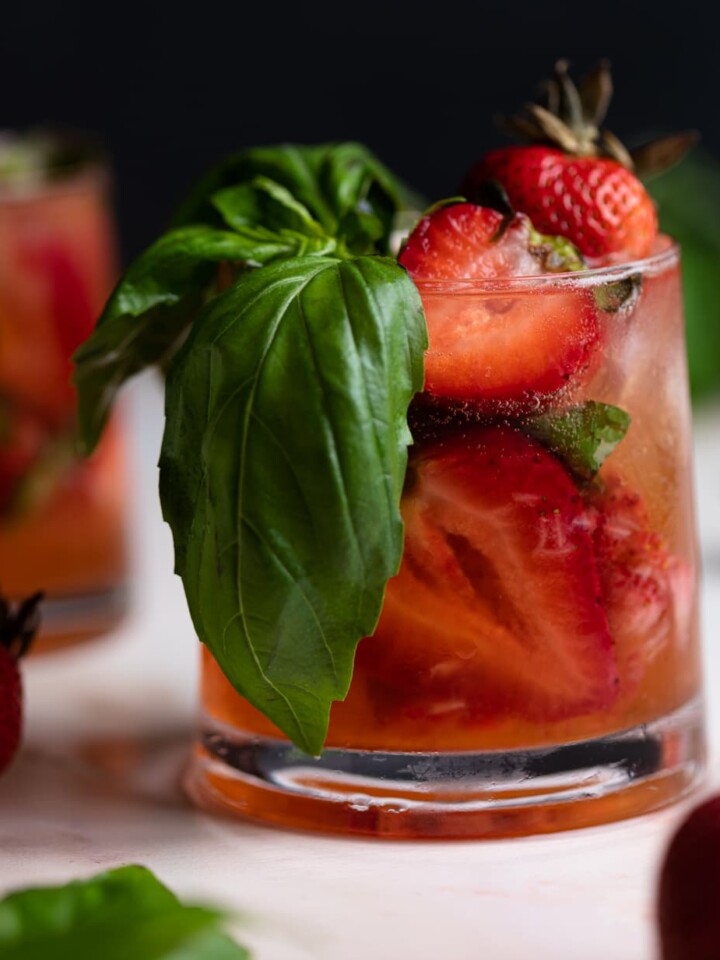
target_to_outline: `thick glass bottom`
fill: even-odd
[[[33,644],[32,650],[36,653],[51,651],[98,637],[114,629],[123,619],[128,607],[128,592],[125,584],[118,584],[103,590],[64,596],[47,596],[43,602],[41,629]]]
[[[528,750],[457,753],[400,753],[329,749],[318,758],[308,757],[289,744],[276,739],[252,737],[205,717],[185,783],[191,798],[202,807],[293,828],[401,839],[497,838],[568,830],[623,819],[661,808],[680,798],[699,782],[705,762],[701,704],[697,701],[659,720],[592,740]]]

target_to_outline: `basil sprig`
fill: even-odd
[[[369,252],[364,243],[369,238],[381,253],[389,253],[389,240],[396,211],[402,208],[423,209],[423,201],[396,177],[364,145],[354,142],[343,142],[308,146],[292,144],[248,149],[229,158],[209,172],[195,187],[174,218],[175,227],[199,222],[218,223],[213,198],[226,187],[249,182],[258,177],[266,178],[285,188],[321,225],[329,236],[344,237],[355,234],[364,249],[353,248],[354,252]],[[365,224],[365,229],[358,230],[358,219]]]
[[[186,906],[148,870],[139,866],[125,866],[67,885],[17,891],[0,900],[0,956],[5,960],[108,960],[176,960],[183,957],[199,960],[249,960],[249,953],[221,931],[223,915],[206,907]]]
[[[394,216],[412,194],[365,148],[352,142],[307,147],[292,145],[246,150],[215,169],[192,192],[176,218],[175,228],[161,237],[131,264],[110,298],[91,338],[76,352],[75,382],[78,389],[81,444],[88,454],[96,446],[120,387],[129,379],[151,365],[166,367],[202,306],[218,292],[218,265],[231,264],[235,272],[262,267],[270,262],[305,255],[323,256],[337,251],[342,256],[387,252]]]
[[[376,627],[387,580],[400,568],[403,534],[399,505],[410,438],[406,415],[412,395],[422,388],[426,327],[418,292],[402,266],[383,256],[402,191],[378,160],[356,143],[315,147],[285,147],[246,151],[210,175],[185,204],[174,228],[140,257],[121,280],[94,332],[76,355],[81,434],[88,451],[96,445],[115,395],[124,381],[147,365],[160,364],[167,370],[166,425],[160,467],[161,505],[174,537],[177,573],[182,577],[194,625],[233,685],[307,753],[319,753],[326,735],[330,706],[348,692],[356,643]]]

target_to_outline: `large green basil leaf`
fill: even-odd
[[[304,240],[298,237],[282,236],[260,227],[244,227],[240,233],[200,226],[175,230],[163,236],[132,263],[109,300],[91,336],[75,354],[75,382],[78,389],[80,433],[86,453],[96,446],[117,393],[124,382],[146,367],[166,362],[186,335],[189,324],[214,286],[218,263],[227,261],[254,267],[305,251]]]
[[[127,866],[103,873],[84,881],[75,881],[63,886],[17,891],[0,900],[0,956],[6,960],[122,960],[248,960],[249,954],[220,931],[221,914],[201,907],[186,906],[147,869],[137,866]]]
[[[174,534],[177,573],[181,574],[195,627],[234,687],[309,754],[319,753],[326,735],[330,705],[347,694],[357,642],[375,629],[388,578],[398,571],[404,534],[399,508],[410,438],[406,415],[411,396],[422,387],[426,329],[419,295],[407,274],[395,261],[374,257],[345,260],[306,257],[278,263],[240,277],[233,287],[208,304],[170,368],[167,382],[165,434],[160,463],[161,506]]]
[[[381,252],[386,252],[395,213],[402,208],[422,206],[422,202],[365,147],[359,143],[349,142],[309,146],[292,144],[247,149],[226,160],[201,180],[181,207],[175,219],[177,225],[203,222],[218,223],[217,213],[213,205],[213,196],[225,188],[248,182],[259,176],[268,178],[287,189],[332,236],[352,238],[349,248],[355,252],[368,247],[368,242],[376,243]],[[358,223],[365,227],[358,236]],[[367,230],[380,236],[368,237]]]

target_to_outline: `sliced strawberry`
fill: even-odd
[[[422,219],[411,235],[399,259],[419,284],[428,324],[430,346],[426,356],[426,390],[436,395],[494,405],[510,403],[534,409],[553,398],[559,391],[580,380],[588,368],[600,338],[598,313],[590,290],[539,284],[519,289],[500,284],[495,290],[453,292],[433,287],[431,281],[466,280],[534,276],[579,265],[571,245],[553,244],[536,234],[527,216],[517,214],[508,222],[499,212],[464,202],[437,210]]]
[[[594,538],[601,584],[611,630],[616,643],[624,682],[631,684],[638,682],[646,668],[672,639],[688,637],[694,590],[692,572],[687,562],[671,554],[664,539],[650,529],[646,510],[639,496],[628,488],[618,477],[606,477],[603,490],[596,498],[598,517]]]
[[[541,445],[509,427],[477,427],[460,436],[426,449],[416,457],[403,506],[407,534],[401,571],[388,585],[383,613],[375,636],[359,645],[360,667],[377,679],[375,691],[380,707],[420,718],[452,714],[462,722],[481,723],[498,714],[547,721],[584,714],[607,706],[616,696],[619,682],[613,644],[603,606],[592,538],[596,511],[586,508],[572,480],[557,460]]]
[[[439,208],[421,219],[410,236],[398,259],[415,280],[433,280],[493,277],[499,273],[512,274],[513,270],[502,271],[502,258],[497,253],[503,249],[501,227],[506,217],[496,210],[467,203],[461,203]],[[518,249],[517,253],[522,256],[522,250]]]

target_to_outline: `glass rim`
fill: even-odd
[[[44,139],[56,149],[60,158],[56,167],[48,161],[34,169],[0,175],[0,206],[26,203],[77,191],[95,185],[106,187],[110,182],[109,162],[105,151],[91,136],[78,131],[49,127],[20,132],[8,129],[0,129],[0,148],[4,136],[22,142],[36,137]]]
[[[494,278],[413,279],[420,293],[433,294],[489,294],[538,289],[571,286],[577,289],[626,280],[638,276],[652,276],[660,273],[679,262],[680,250],[678,243],[670,236],[661,234],[657,242],[658,248],[646,257],[621,263],[592,267],[583,270]]]

